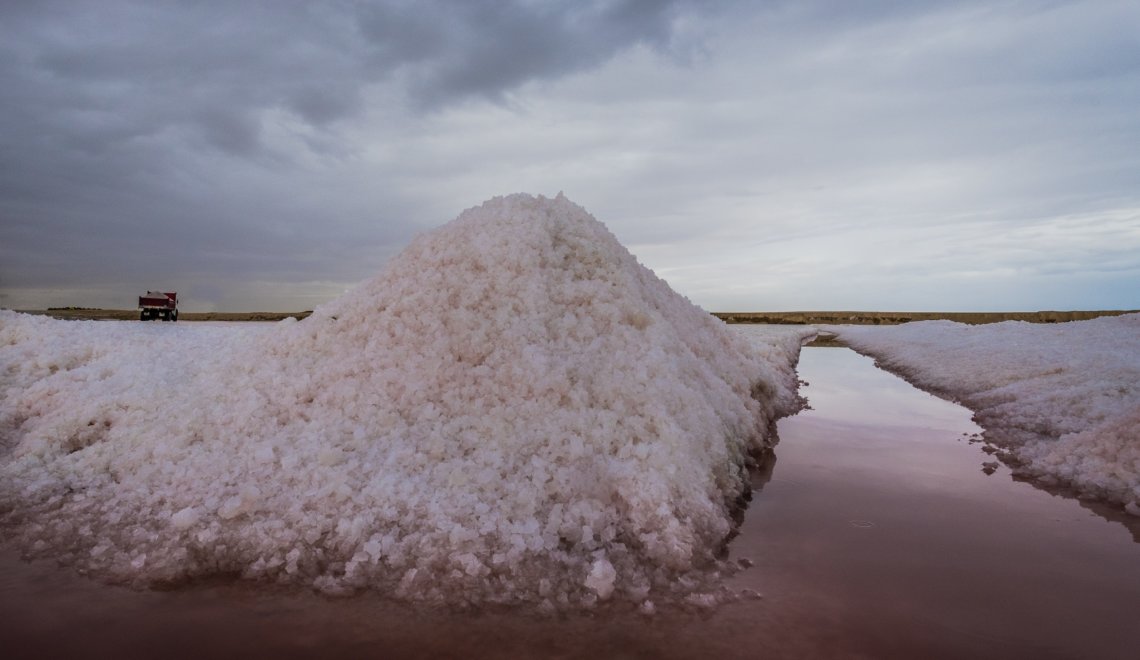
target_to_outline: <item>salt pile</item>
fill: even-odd
[[[0,509],[6,533],[32,554],[54,556],[100,575],[142,584],[220,573],[314,585],[332,593],[369,587],[401,598],[436,603],[533,603],[544,609],[587,607],[602,599],[626,600],[652,611],[654,598],[708,602],[718,565],[714,557],[732,529],[731,508],[745,489],[748,452],[769,446],[771,423],[799,407],[794,369],[801,331],[747,340],[680,296],[641,264],[597,221],[568,200],[517,195],[491,200],[415,241],[377,276],[300,321],[236,330],[165,324],[63,322],[0,311]]]
[[[882,367],[900,374],[923,388],[960,401],[974,411],[976,420],[987,430],[987,439],[1008,451],[1003,454],[1018,473],[1050,484],[1064,484],[1085,495],[1124,505],[1129,512],[1140,516],[1140,313],[1053,325],[1012,322],[973,326],[944,321],[913,323],[891,327],[827,326],[858,351],[874,356]]]

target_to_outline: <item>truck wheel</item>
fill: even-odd
[[[140,316],[139,320],[143,322],[147,321],[147,314],[145,310],[144,310],[140,312]]]
[[[170,312],[168,311],[164,311],[163,313],[162,311],[163,317],[163,319],[162,317],[163,322],[169,322],[171,319]]]
[[[177,310],[172,310],[171,313],[171,321],[175,323],[178,319],[178,314]]]

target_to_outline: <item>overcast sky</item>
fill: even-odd
[[[1134,0],[1071,2],[796,1],[712,2],[595,1],[217,2],[6,0],[0,3],[0,307],[94,306],[129,308],[148,287],[180,291],[184,311],[308,310],[374,274],[414,236],[493,196],[515,192],[568,196],[604,222],[630,250],[680,292],[709,310],[1002,310],[1140,308],[1140,4]]]

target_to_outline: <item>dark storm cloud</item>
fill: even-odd
[[[384,68],[393,62],[409,67],[412,74],[411,89],[418,101],[429,106],[461,96],[478,95],[497,97],[500,93],[526,81],[578,71],[602,63],[619,50],[638,42],[666,44],[670,36],[671,3],[648,0],[630,0],[610,3],[513,3],[446,2],[430,3],[435,10],[425,15],[421,3],[400,6],[378,5],[361,11],[360,23],[363,34]],[[444,15],[445,20],[431,20]]]
[[[63,131],[77,149],[96,150],[172,129],[186,129],[212,145],[236,153],[247,153],[258,146],[257,113],[267,108],[284,108],[313,126],[324,126],[360,111],[362,86],[400,75],[415,103],[431,108],[472,96],[495,97],[524,82],[586,69],[637,43],[668,44],[673,3],[630,0],[589,3],[561,3],[436,1],[359,3],[106,2],[15,4],[3,9],[5,54],[3,84],[24,117],[5,117],[39,128],[54,128],[48,139]]]

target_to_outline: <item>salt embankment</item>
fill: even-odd
[[[413,242],[377,275],[301,321],[237,328],[109,322],[67,322],[0,311],[0,510],[5,534],[30,555],[54,557],[105,578],[145,585],[220,573],[316,586],[331,593],[371,588],[398,598],[429,603],[530,603],[546,610],[587,607],[603,599],[627,600],[650,610],[661,600],[716,601],[717,553],[732,530],[732,508],[747,487],[748,452],[769,446],[773,421],[799,407],[794,368],[803,328],[746,339],[673,291],[627,251],[602,224],[568,200],[516,195],[492,200]]]
[[[1124,505],[1129,512],[1140,516],[1140,313],[1053,325],[1012,322],[975,326],[943,321],[925,322],[889,327],[822,326],[858,351],[873,356],[882,367],[902,375],[920,387],[959,401],[973,410],[989,441],[1000,447],[1016,472],[1048,484],[1063,484],[1084,495]]]

